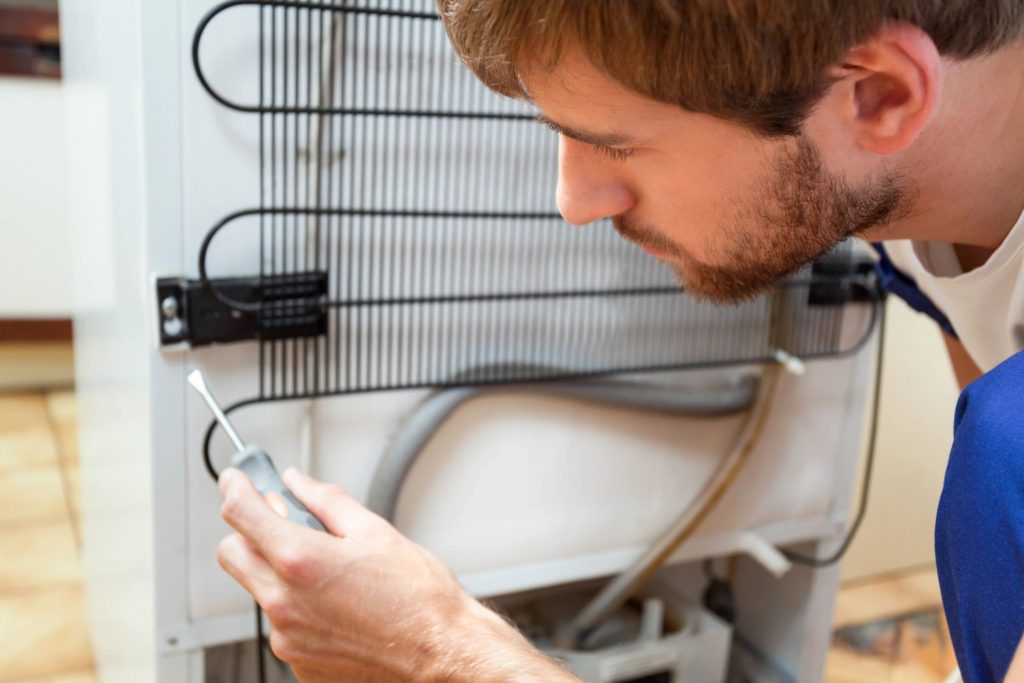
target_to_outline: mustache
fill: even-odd
[[[615,230],[625,239],[638,245],[681,258],[686,257],[679,246],[672,241],[662,235],[652,226],[631,221],[623,215],[619,215],[612,218],[612,224]]]

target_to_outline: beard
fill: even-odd
[[[819,258],[845,239],[891,222],[906,214],[909,205],[908,194],[899,175],[888,172],[856,189],[827,170],[816,147],[801,135],[794,150],[789,150],[774,164],[773,177],[754,192],[747,207],[740,210],[738,216],[727,223],[718,246],[707,249],[711,262],[697,262],[685,248],[662,235],[653,226],[633,222],[624,216],[613,217],[613,226],[624,238],[662,254],[675,270],[679,284],[693,297],[718,303],[737,303],[767,292],[779,281]]]

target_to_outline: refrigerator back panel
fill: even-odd
[[[702,527],[699,538],[714,539],[735,529],[761,529],[831,520],[834,469],[848,440],[858,434],[859,364],[851,355],[870,334],[876,311],[853,250],[845,246],[770,295],[731,307],[711,307],[679,292],[672,272],[621,239],[606,220],[574,231],[555,212],[557,137],[535,121],[532,106],[489,93],[454,57],[432,2],[292,3],[187,1],[182,11],[182,58],[194,61],[182,74],[183,185],[187,274],[208,295],[225,299],[222,312],[251,321],[253,340],[187,350],[188,362],[210,377],[240,430],[265,447],[282,467],[299,465],[364,497],[377,461],[394,431],[428,392],[447,386],[498,384],[628,373],[631,380],[679,386],[728,384],[781,349],[803,358],[820,358],[803,378],[787,378],[777,400],[783,406],[736,485]],[[412,472],[397,508],[396,525],[446,560],[477,594],[493,594],[615,572],[690,499],[735,439],[743,416],[708,419],[670,417],[582,404],[564,399],[495,393],[466,405],[439,431]],[[247,610],[246,595],[215,565],[215,546],[228,529],[218,518],[219,497],[201,461],[206,447],[216,469],[226,464],[232,450],[196,397],[187,398],[189,606],[194,619]],[[316,334],[280,339],[281,320],[307,315],[323,317]],[[269,299],[267,290],[306,283],[313,276],[326,278],[325,293]],[[230,299],[223,278],[249,278],[257,292],[243,301]]]

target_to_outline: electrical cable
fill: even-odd
[[[884,355],[886,316],[884,300],[876,305],[879,309],[877,350],[873,392],[872,416],[869,428],[868,449],[865,458],[865,466],[857,512],[851,525],[839,547],[830,555],[822,558],[806,555],[793,551],[783,551],[786,557],[793,563],[814,568],[826,568],[840,561],[852,543],[862,523],[866,513],[874,462],[877,446],[880,409],[882,370]]]
[[[265,661],[264,654],[264,638],[262,622],[262,611],[259,603],[254,601],[256,622],[256,641],[257,674],[259,683],[266,683]]]

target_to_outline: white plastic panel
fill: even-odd
[[[251,636],[250,600],[216,565],[213,548],[228,529],[219,519],[217,490],[203,468],[199,448],[210,415],[183,382],[188,367],[200,366],[225,404],[257,394],[256,344],[243,344],[183,353],[156,349],[151,281],[153,274],[196,275],[196,250],[208,227],[228,212],[257,204],[259,187],[257,119],[219,107],[199,87],[188,63],[193,28],[212,1],[88,3],[67,0],[62,4],[70,99],[71,174],[82,184],[70,196],[76,226],[76,349],[81,406],[85,551],[91,622],[102,681],[201,682],[201,645]],[[683,506],[736,435],[740,418],[700,421],[631,413],[555,400],[494,395],[465,406],[443,429],[412,473],[399,507],[398,526],[454,566],[472,589],[486,595],[616,571]],[[866,391],[867,351],[856,359],[813,363],[804,378],[786,378],[765,438],[730,494],[703,527],[692,545],[727,551],[727,532],[751,527],[787,541],[833,532],[846,513]],[[424,393],[409,391],[261,405],[235,413],[241,434],[269,449],[281,467],[299,463],[363,496],[377,458],[398,422]],[[824,634],[834,573],[797,574],[790,614],[814,611],[807,629]],[[203,58],[220,69],[232,97],[251,95],[250,63],[224,41],[212,40]],[[241,238],[217,245],[210,268],[221,275],[253,273],[255,239]],[[486,203],[516,196],[520,180],[555,171],[521,158],[507,176],[508,196],[475,198]],[[252,11],[241,10],[214,31],[233,36],[231,22],[250,23]],[[731,370],[661,380],[713,383]],[[228,446],[219,434],[213,448],[222,463]]]
[[[489,594],[544,585],[543,564],[638,548],[650,541],[688,502],[735,440],[744,417],[684,418],[581,404],[563,399],[498,394],[469,402],[443,427],[413,469],[398,506],[397,526],[464,576],[501,572],[504,584],[487,581]],[[851,391],[859,364],[854,359],[812,362],[805,377],[784,376],[764,436],[737,481],[700,529],[699,537],[794,522],[835,520],[836,473],[850,470],[851,445],[845,439],[859,428],[864,393]],[[379,455],[403,417],[425,394],[407,391],[260,405],[238,411],[238,425],[244,436],[265,446],[282,467],[299,463],[305,428],[311,441],[313,475],[340,484],[363,499]],[[217,567],[213,558],[217,541],[230,530],[216,518],[219,499],[194,450],[190,460],[190,602],[193,618],[215,617],[246,608],[248,597]],[[209,418],[204,405],[189,397],[189,443],[197,444]],[[230,375],[214,355],[201,361],[210,367],[211,381],[231,391]],[[689,385],[736,373],[717,371],[669,378]],[[591,577],[584,561],[573,576],[550,574],[548,582]],[[221,463],[230,450],[220,436],[215,442]]]
[[[682,509],[735,439],[743,418],[696,420],[586,406],[563,400],[493,395],[467,405],[443,428],[413,471],[399,506],[397,526],[440,556],[482,593],[492,594],[594,575],[595,568],[614,565],[589,562],[588,557],[624,557],[651,539]],[[847,482],[836,480],[836,473],[850,473],[865,393],[857,374],[866,366],[856,359],[813,362],[804,378],[785,377],[765,436],[736,484],[699,531],[702,538],[737,530],[809,522],[831,522],[843,517]],[[422,390],[262,404],[233,414],[241,435],[267,448],[282,469],[292,464],[307,465],[315,476],[341,484],[363,498],[377,459],[402,417],[426,394]],[[196,276],[196,254],[208,228],[229,212],[258,205],[260,187],[258,116],[230,111],[211,100],[187,66],[181,73],[183,234],[181,258],[185,275]],[[213,620],[246,612],[252,602],[215,563],[215,546],[230,529],[218,518],[219,495],[201,463],[200,446],[210,415],[197,396],[186,395],[185,451],[181,456],[187,472],[185,558],[188,615],[191,620]],[[250,62],[238,49],[238,34],[252,35],[254,11],[243,9],[223,14],[212,26],[200,54],[214,84],[233,99],[254,100],[255,52]],[[406,196],[419,207],[447,207],[452,197],[417,197],[412,181],[418,173],[436,172],[447,163],[473,163],[465,145],[440,127],[435,138],[423,137],[418,142],[430,145],[430,154],[409,153],[409,177],[365,187],[359,177],[350,190],[354,204],[366,206],[382,199],[399,203]],[[200,367],[224,404],[257,395],[257,345],[243,344],[185,353],[186,365]],[[507,194],[493,197],[469,188],[465,194],[482,202],[526,201],[553,206],[554,155],[519,160],[507,177]],[[217,275],[252,275],[259,267],[258,221],[247,219],[227,229],[212,251],[209,270]],[[191,30],[213,2],[184,0],[179,54],[184,63],[191,47]],[[688,385],[734,377],[736,370],[659,378]],[[222,465],[231,449],[219,433],[213,449]],[[633,265],[600,262],[613,280]],[[482,125],[476,143],[501,148]],[[549,136],[539,125],[531,135]],[[546,569],[564,560],[558,573]]]

